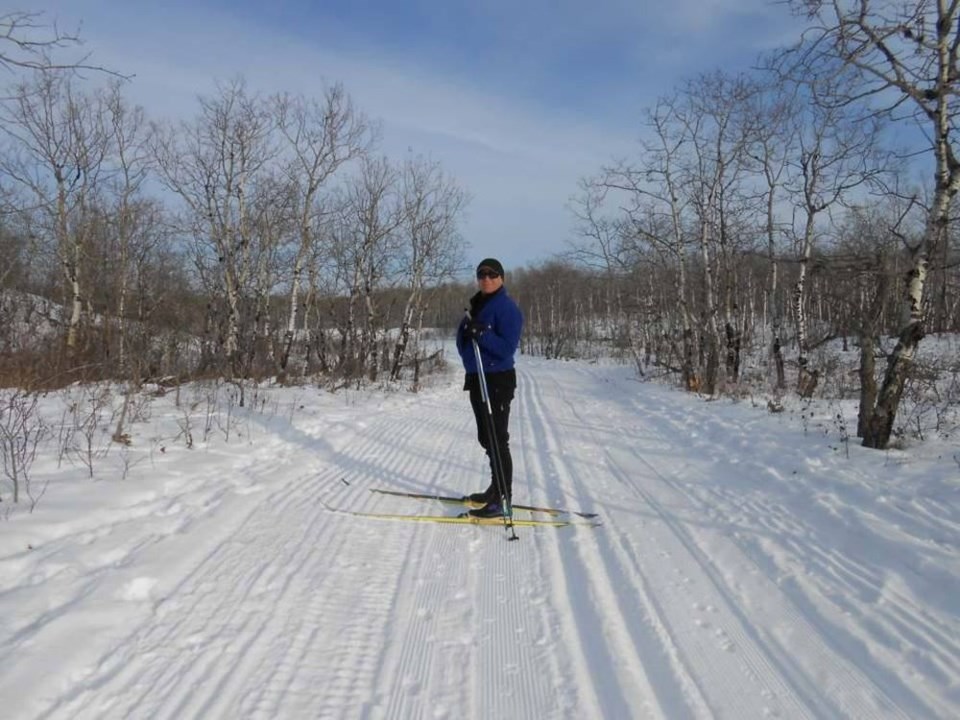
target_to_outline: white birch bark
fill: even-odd
[[[923,301],[929,261],[948,223],[951,200],[960,190],[960,165],[954,133],[957,117],[954,100],[960,78],[960,44],[956,40],[960,27],[960,3],[946,0],[933,0],[906,5],[892,0],[837,0],[814,4],[799,0],[793,0],[793,6],[804,10],[811,21],[811,30],[788,59],[797,58],[796,68],[801,72],[838,59],[857,74],[858,83],[853,91],[842,93],[836,98],[845,103],[857,98],[891,98],[890,107],[897,107],[903,116],[903,108],[911,105],[926,122],[934,159],[933,194],[921,242],[908,248],[912,264],[905,290],[903,317],[896,346],[889,357],[884,380],[863,441],[867,447],[884,448],[888,445],[906,379],[924,332]]]

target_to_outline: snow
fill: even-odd
[[[455,368],[420,393],[261,389],[244,409],[200,386],[152,399],[138,409],[130,447],[110,446],[106,420],[91,478],[87,466],[62,462],[51,438],[33,468],[33,485],[48,488],[32,514],[3,497],[7,518],[0,523],[0,709],[8,718],[843,718],[946,718],[960,715],[960,451],[948,441],[928,441],[881,453],[843,442],[830,414],[768,413],[764,402],[708,401],[633,377],[628,367],[523,358],[511,422],[516,501],[599,512],[602,527],[518,528],[519,542],[507,542],[503,528],[378,521],[329,512],[323,505],[363,512],[454,514],[450,506],[373,494],[371,488],[458,494],[483,489],[485,464]],[[49,418],[62,418],[67,397],[50,395],[42,406]]]

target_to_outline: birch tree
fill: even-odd
[[[361,158],[359,173],[347,184],[342,203],[343,212],[338,220],[334,238],[334,253],[348,292],[346,316],[341,338],[340,369],[347,376],[360,380],[366,371],[374,381],[378,371],[379,310],[375,293],[388,271],[390,261],[395,251],[396,231],[403,219],[399,198],[397,169],[385,158]]]
[[[703,277],[703,296],[707,360],[703,384],[705,392],[712,393],[716,390],[721,344],[720,319],[729,328],[740,325],[734,315],[733,295],[736,272],[730,261],[731,243],[735,242],[734,218],[738,211],[736,205],[742,200],[741,183],[745,171],[750,131],[744,120],[749,98],[757,91],[755,85],[744,77],[732,77],[716,72],[696,79],[685,87],[678,115],[689,137],[691,154],[685,170],[691,205],[695,213]],[[739,365],[735,358],[728,366]]]
[[[248,206],[253,242],[251,257],[251,296],[246,299],[245,323],[241,330],[244,341],[244,372],[278,372],[280,356],[273,340],[273,327],[270,304],[274,289],[281,283],[286,263],[282,253],[285,240],[296,234],[294,212],[296,195],[285,174],[264,171],[255,185]]]
[[[752,97],[748,111],[757,121],[752,126],[752,135],[748,142],[747,154],[753,161],[753,172],[761,177],[762,230],[766,243],[768,274],[765,287],[762,317],[762,327],[770,326],[770,354],[775,370],[775,390],[783,390],[786,386],[782,331],[783,317],[778,299],[779,285],[781,278],[778,250],[784,227],[780,214],[781,189],[787,176],[788,160],[795,137],[790,130],[791,122],[797,110],[795,94],[785,90],[782,83],[774,81]]]
[[[155,146],[159,175],[163,184],[183,201],[182,229],[193,236],[197,252],[197,263],[212,292],[221,287],[225,297],[225,327],[222,332],[223,350],[229,372],[234,375],[240,371],[240,340],[244,302],[256,277],[255,254],[256,229],[255,206],[252,201],[276,154],[270,114],[259,97],[249,95],[242,79],[218,87],[218,95],[200,99],[201,110],[194,122],[185,122],[158,135]]]
[[[851,193],[877,177],[884,169],[879,150],[878,126],[875,117],[864,118],[850,112],[848,107],[831,103],[828,98],[837,94],[838,86],[834,80],[813,76],[796,89],[802,94],[789,132],[796,140],[795,154],[790,158],[791,177],[785,186],[799,215],[799,226],[795,243],[798,249],[798,274],[793,293],[794,310],[797,328],[798,364],[798,392],[805,397],[811,397],[817,383],[820,370],[810,368],[809,320],[807,316],[808,292],[808,274],[818,234],[823,230],[820,218],[853,201]]]
[[[68,294],[65,343],[69,355],[77,353],[86,291],[84,266],[91,214],[96,206],[96,195],[109,144],[101,106],[97,98],[78,92],[69,76],[49,71],[38,71],[31,81],[19,84],[5,105],[3,121],[0,128],[9,141],[9,150],[0,156],[0,169],[8,181],[17,185],[25,196],[25,223],[40,240],[52,248],[67,286]]]
[[[438,164],[421,158],[409,159],[404,165],[400,176],[401,209],[400,241],[398,270],[407,292],[399,333],[394,348],[390,377],[395,381],[399,379],[403,361],[406,355],[414,322],[421,318],[424,295],[428,282],[436,284],[452,279],[462,260],[463,242],[457,230],[457,225],[467,201],[467,194],[450,178],[445,175]],[[418,350],[414,346],[414,357]]]
[[[619,226],[614,236],[620,245],[613,253],[606,249],[602,250],[604,257],[619,257],[618,264],[625,266],[624,257],[634,254],[622,244],[629,238],[658,247],[676,262],[678,270],[676,297],[682,334],[683,351],[682,371],[684,386],[689,390],[699,389],[700,382],[695,370],[695,346],[693,314],[689,303],[687,281],[687,240],[684,225],[684,216],[689,206],[682,166],[691,138],[678,113],[678,98],[661,98],[646,116],[646,126],[654,135],[641,143],[643,153],[639,165],[623,162],[605,169],[596,183],[603,197],[608,193],[623,194],[624,198],[620,206],[627,216],[627,223]],[[594,223],[591,229],[602,249],[610,232],[605,226]],[[590,214],[584,217],[591,218],[594,214],[589,203],[583,206]]]
[[[114,81],[105,94],[106,131],[110,140],[115,171],[109,181],[110,206],[108,212],[118,253],[116,279],[118,284],[115,310],[118,327],[118,359],[120,375],[126,377],[128,358],[127,335],[127,322],[133,259],[142,252],[136,246],[139,240],[141,245],[152,240],[151,226],[155,216],[149,202],[144,198],[143,189],[149,170],[149,149],[150,131],[142,107],[130,107],[122,95],[120,85]]]
[[[287,319],[279,364],[282,372],[286,371],[296,331],[304,273],[308,262],[315,254],[316,245],[323,232],[323,226],[332,211],[324,201],[322,193],[329,180],[340,167],[368,152],[375,137],[375,129],[362,113],[357,111],[342,85],[338,84],[326,89],[322,101],[282,95],[275,99],[278,128],[290,158],[287,167],[288,182],[293,193],[297,228],[297,240],[290,285]]]
[[[916,0],[908,4],[895,0],[791,0],[790,5],[812,22],[809,29],[790,57],[801,69],[840,63],[860,80],[857,90],[835,98],[838,103],[870,103],[873,108],[885,111],[891,120],[916,123],[924,132],[933,157],[932,198],[927,209],[924,233],[918,242],[904,244],[910,260],[898,340],[888,358],[886,372],[862,442],[867,447],[884,448],[888,445],[904,386],[925,331],[924,300],[929,264],[948,227],[951,201],[960,189],[960,160],[958,156],[956,95],[960,74],[957,57],[960,52],[960,3],[955,0]]]

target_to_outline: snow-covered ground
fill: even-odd
[[[522,358],[511,426],[518,501],[599,512],[601,528],[518,528],[519,542],[507,542],[503,528],[437,525],[362,519],[331,512],[325,506],[372,512],[456,514],[450,506],[372,494],[371,488],[459,493],[483,489],[485,464],[455,369],[420,394],[271,389],[246,408],[227,411],[196,388],[139,406],[129,449],[92,437],[94,477],[81,462],[59,464],[52,437],[33,469],[33,489],[49,484],[33,515],[18,509],[0,521],[0,715],[5,718],[736,718],[960,718],[960,449],[940,441],[879,453],[842,441],[835,421],[788,412],[770,415],[760,402],[707,401],[633,378],[628,368]],[[52,418],[62,414],[61,399],[50,397],[43,408]]]

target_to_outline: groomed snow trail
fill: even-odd
[[[23,558],[4,551],[2,561],[21,564],[30,583],[3,580],[0,602],[37,610],[0,627],[0,707],[14,708],[16,718],[533,718],[823,718],[947,718],[960,712],[960,630],[957,619],[959,513],[898,490],[894,478],[883,479],[883,459],[846,462],[815,439],[797,441],[797,428],[752,408],[706,402],[631,377],[624,369],[523,359],[511,423],[516,501],[599,512],[603,527],[517,529],[519,542],[507,542],[503,528],[435,525],[361,519],[329,512],[322,505],[367,512],[453,514],[449,506],[372,494],[370,488],[453,494],[482,489],[486,462],[475,442],[472,415],[454,376],[448,387],[398,399],[373,412],[362,406],[297,418],[281,430],[263,430],[256,451],[241,469],[226,451],[196,469],[212,480],[174,499],[154,497],[79,538],[67,535]],[[86,570],[43,571],[78,543],[92,548]],[[63,652],[66,638],[83,647]]]

